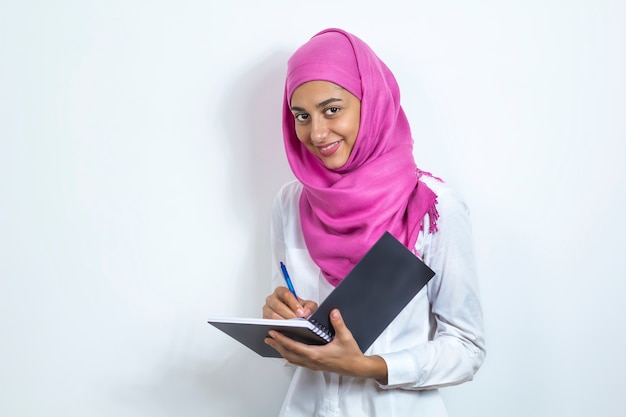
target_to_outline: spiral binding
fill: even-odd
[[[333,332],[317,321],[313,319],[310,319],[310,322],[314,324],[315,326],[314,332],[319,336],[323,338],[325,341],[330,342],[333,340]]]

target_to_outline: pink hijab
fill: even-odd
[[[408,121],[400,104],[400,93],[396,80],[388,68],[362,40],[340,29],[326,29],[317,34],[295,52],[289,59],[286,79],[283,115],[283,131],[287,158],[294,175],[304,185],[299,204],[302,230],[309,253],[330,283],[336,286],[384,232],[388,231],[407,247],[413,250],[426,213],[430,214],[432,232],[436,231],[436,194],[418,179],[422,173],[415,164],[412,151],[413,142]],[[290,107],[291,96],[296,88],[306,82],[316,80],[329,81],[341,86],[361,100],[361,120],[358,135],[351,154],[345,165],[337,170],[330,170],[298,140]]]

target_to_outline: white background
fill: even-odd
[[[363,1],[80,1],[0,1],[0,416],[124,417],[129,416],[271,416],[277,412],[288,380],[288,370],[275,362],[261,359],[206,324],[207,315],[258,315],[269,286],[269,210],[279,185],[291,178],[282,147],[280,116],[285,61],[295,48],[325,27],[342,27],[366,40],[396,74],[413,131],[417,164],[458,186],[471,206],[487,329],[488,358],[472,383],[442,390],[452,416],[622,416],[626,342],[623,305],[626,293],[626,184],[626,3],[617,1]]]

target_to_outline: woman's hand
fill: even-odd
[[[348,376],[374,378],[383,384],[387,384],[387,369],[385,361],[380,356],[365,356],[361,351],[352,334],[345,324],[339,311],[335,308],[330,315],[331,324],[335,330],[335,336],[332,342],[320,346],[303,344],[295,341],[275,331],[270,331],[269,336],[264,341],[279,352],[288,362],[314,370],[328,371]]]
[[[263,318],[276,319],[307,318],[315,311],[316,311],[318,306],[314,301],[298,299],[285,287],[280,286],[275,289],[273,293],[266,297],[266,302],[263,308]]]

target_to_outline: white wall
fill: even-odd
[[[348,1],[283,2],[277,1],[5,1],[0,2],[0,416],[268,416],[276,413],[288,379],[288,370],[274,362],[259,359],[204,323],[208,314],[258,315],[269,285],[268,223],[271,200],[280,184],[291,177],[282,153],[280,108],[285,61],[289,54],[317,31],[330,26],[343,27],[365,39],[396,73],[415,135],[417,163],[459,187],[472,208],[487,326],[488,358],[473,383],[442,390],[452,416],[620,416],[626,340],[622,306],[626,285],[625,236],[626,53],[625,4],[617,1]]]

